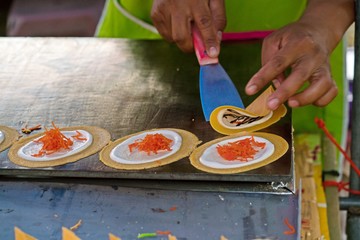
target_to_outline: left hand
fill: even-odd
[[[271,110],[275,110],[283,103],[287,101],[290,107],[298,107],[310,104],[318,106],[324,106],[331,102],[336,96],[338,92],[336,84],[331,75],[329,60],[331,51],[326,48],[327,39],[323,33],[323,29],[317,29],[311,23],[301,22],[295,22],[273,33],[264,39],[262,51],[262,67],[249,81],[246,87],[246,93],[250,95],[254,94],[273,80],[276,90],[269,98],[267,104]],[[284,73],[287,68],[291,68],[291,73],[286,77]],[[301,91],[299,91],[307,82],[309,84]]]

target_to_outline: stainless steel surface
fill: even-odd
[[[188,130],[205,142],[223,136],[213,130],[203,117],[199,95],[198,76],[199,67],[194,54],[183,54],[173,45],[160,41],[132,41],[119,39],[72,38],[0,38],[1,69],[0,76],[1,95],[0,106],[0,124],[20,129],[23,124],[50,126],[52,120],[60,127],[83,125],[93,125],[105,128],[111,133],[113,139],[147,129],[166,127],[173,127]],[[5,151],[0,153],[0,175],[9,176],[18,175],[32,177],[62,177],[152,179],[264,182],[281,181],[288,182],[292,180],[292,153],[290,149],[281,159],[264,167],[244,173],[231,175],[218,175],[201,172],[192,167],[187,158],[166,166],[143,171],[123,171],[110,168],[102,164],[98,159],[98,153],[74,163],[46,169],[29,169],[17,166],[10,162]],[[260,66],[260,42],[224,43],[220,61],[238,89],[246,106],[256,97],[247,97],[243,90],[247,81]],[[287,140],[292,150],[291,109],[287,115],[277,123],[263,130],[280,135]]]

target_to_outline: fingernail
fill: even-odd
[[[270,100],[269,99],[268,106],[269,108],[273,110],[277,109],[279,105],[280,101],[278,100],[280,99],[274,98]]]
[[[247,87],[247,90],[248,94],[255,94],[257,92],[258,88],[256,85],[251,85]]]
[[[275,79],[272,81],[276,89],[277,88],[280,86],[280,82],[276,79]]]
[[[222,38],[222,31],[218,31],[217,34],[218,41],[221,42]]]
[[[218,53],[217,49],[215,48],[217,47],[210,47],[209,52],[209,56],[212,57],[217,57]]]
[[[296,100],[289,100],[288,103],[289,106],[292,107],[299,107],[300,105],[300,103]]]

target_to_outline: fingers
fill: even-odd
[[[285,102],[298,91],[311,76],[314,76],[315,72],[314,72],[317,66],[314,65],[315,63],[306,58],[299,60],[294,64],[290,75],[280,85],[273,94],[269,97],[268,102],[268,107],[273,110],[277,109],[280,105]],[[317,89],[317,94],[321,94],[322,89]],[[317,81],[321,83],[323,81]],[[326,80],[325,83],[326,85]]]
[[[275,87],[276,88],[280,87],[281,83],[282,83],[284,82],[286,78],[284,73],[279,74],[273,81],[272,79],[272,82]]]
[[[322,107],[326,105],[332,101],[336,96],[338,92],[338,89],[330,74],[330,68],[326,65],[319,68],[312,76],[310,81],[310,85],[303,91],[289,98],[288,103],[289,107],[297,107],[304,106],[310,104],[317,106]]]
[[[226,18],[225,5],[224,0],[210,0],[210,9],[212,14],[213,22],[217,35],[219,43],[221,40],[221,35],[224,30],[226,26],[227,21]]]
[[[307,105],[312,104],[319,107],[323,107],[327,105],[336,97],[338,93],[338,89],[335,83],[330,87],[330,89],[326,91],[324,95],[320,96],[316,101],[312,101],[306,100],[306,97],[301,93],[292,97],[288,100],[288,105],[291,107],[296,108],[294,107],[299,107]],[[294,98],[300,98],[298,99],[294,100],[296,99]]]
[[[180,49],[185,52],[189,52],[193,51],[193,48],[191,32],[191,23],[193,19],[191,9],[191,5],[188,3],[181,4],[179,1],[163,0],[154,0],[152,6],[151,17],[154,25],[157,29],[160,34],[166,40],[170,42],[175,42]]]
[[[273,110],[277,109],[281,104],[287,101],[290,107],[299,107],[311,104],[322,107],[328,104],[336,97],[338,90],[335,82],[331,77],[330,68],[328,63],[324,64],[311,73],[311,75],[307,78],[306,69],[313,69],[310,63],[307,67],[303,62],[300,67],[293,69],[292,73],[287,78],[278,81],[281,77],[278,76],[276,80],[276,90],[268,99],[268,107]],[[307,80],[308,78],[310,83],[302,92],[297,92],[304,84]]]
[[[287,101],[290,107],[297,107],[312,104],[319,106],[323,106],[329,103],[337,94],[337,87],[331,77],[328,61],[328,52],[322,48],[321,41],[315,41],[305,30],[305,34],[298,31],[289,31],[289,29],[284,29],[283,31],[279,31],[264,40],[263,44],[262,59],[262,67],[249,81],[245,89],[247,94],[251,95],[256,93],[272,81],[275,86],[276,90],[268,99],[267,105],[271,110],[275,110],[282,104]],[[284,73],[290,67],[292,72],[286,77]],[[309,81],[310,84],[301,92],[298,91]]]
[[[276,55],[279,50],[281,49],[281,45],[282,39],[277,32],[275,32],[265,38],[262,45],[262,53],[261,51],[262,57],[261,55],[262,65],[263,65],[269,61],[272,57]]]
[[[284,102],[288,101],[289,107],[299,107],[311,104],[321,107],[325,106],[331,102],[337,95],[338,91],[336,84],[331,77],[330,73],[330,69],[326,66],[322,66],[313,73],[310,77],[310,84],[303,91],[299,92],[298,91],[305,83],[299,76],[295,76],[290,75],[286,80],[278,81],[277,83],[276,90],[268,99],[267,106],[268,104],[269,109],[274,110],[278,108]]]
[[[151,18],[154,25],[157,29],[161,36],[166,40],[170,42],[173,42],[172,33],[172,26],[171,15],[170,11],[166,11],[167,8],[166,1],[156,0],[154,0],[151,11]]]
[[[192,52],[194,47],[193,46],[193,41],[191,31],[192,17],[191,19],[190,14],[184,14],[177,12],[175,12],[172,16],[172,21],[171,21],[173,25],[172,28],[172,39],[182,51],[187,52]],[[177,24],[179,23],[184,23],[182,24]]]
[[[163,37],[168,41],[176,43],[181,50],[186,52],[193,51],[193,43],[191,33],[191,25],[195,24],[199,30],[200,34],[201,35],[207,52],[210,57],[218,57],[220,49],[221,35],[226,25],[225,6],[224,0],[190,0],[184,1],[172,0],[154,0],[151,15],[153,23]]]
[[[262,88],[268,84],[271,81],[275,79],[279,76],[283,76],[283,74],[287,67],[291,65],[293,61],[292,57],[286,54],[283,54],[284,51],[280,50],[277,55],[276,55],[265,64],[255,75],[251,78],[246,86],[245,90],[247,94],[252,95],[256,93]]]
[[[316,52],[315,47],[304,41],[294,41],[296,40],[285,42],[287,41],[275,35],[275,37],[271,37],[263,42],[262,59],[262,67],[249,81],[245,89],[247,94],[251,95],[257,92],[271,81],[275,79],[282,82],[284,79],[284,72],[291,66],[294,80],[302,79],[302,81],[307,80],[315,68],[318,67],[323,60],[316,57]]]
[[[327,105],[336,97],[338,93],[338,89],[334,81],[334,84],[329,91],[327,91],[325,95],[324,95],[312,104],[319,107],[323,107]],[[300,106],[302,106],[301,104]]]
[[[217,57],[219,53],[220,46],[220,42],[218,41],[217,34],[214,23],[212,13],[208,4],[207,1],[194,1],[195,7],[194,5],[193,11],[194,23],[197,27],[199,30],[200,34],[202,37],[204,45],[208,55],[211,57]],[[202,9],[202,11],[198,11],[198,9]]]
[[[249,81],[245,89],[247,94],[252,95],[258,92],[262,88],[267,85],[270,81],[275,80],[275,87],[279,86],[278,82],[284,79],[283,74],[287,67],[294,61],[292,51],[286,52],[288,51],[280,48],[281,42],[281,38],[278,38],[276,34],[273,34],[264,40],[262,48],[262,67]]]

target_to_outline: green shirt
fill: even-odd
[[[261,30],[274,30],[296,20],[301,16],[306,4],[306,0],[225,0],[227,23],[226,32],[235,32]],[[103,15],[97,30],[96,36],[101,37],[118,37],[140,39],[154,39],[161,38],[156,29],[152,28],[150,14],[152,4],[152,0],[107,0],[105,4]]]

